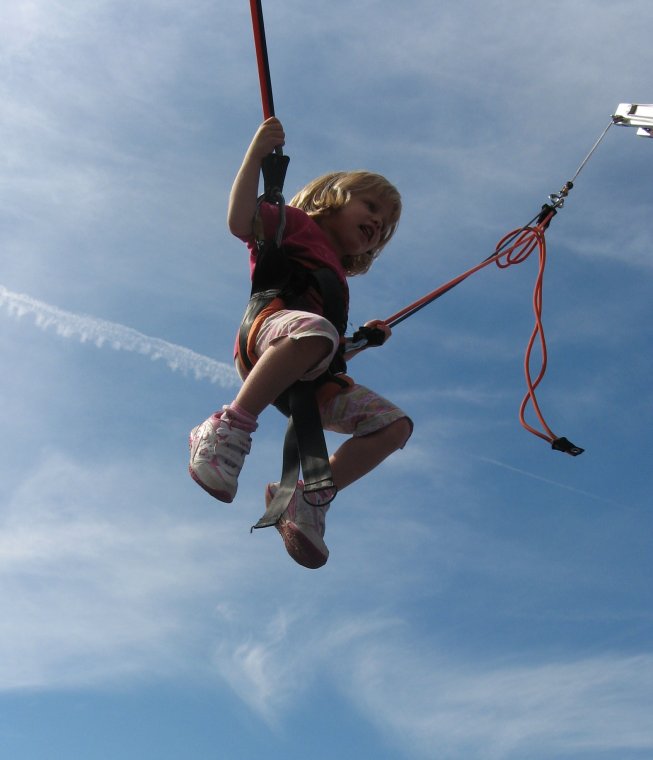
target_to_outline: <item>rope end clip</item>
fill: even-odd
[[[537,225],[542,227],[542,229],[547,230],[553,218],[557,213],[555,206],[548,204],[544,204],[541,209],[541,211],[537,218]]]
[[[583,453],[584,449],[577,446],[572,443],[565,437],[559,437],[553,441],[551,446],[553,450],[557,450],[575,457]]]

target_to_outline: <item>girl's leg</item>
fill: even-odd
[[[322,421],[325,429],[335,432],[352,435],[330,458],[334,481],[339,490],[345,488],[379,465],[386,457],[404,446],[412,433],[413,425],[409,417],[396,405],[368,388],[357,384],[349,389],[339,393],[321,404]]]
[[[350,438],[330,457],[330,461],[334,482],[339,490],[344,488],[370,471],[394,451],[404,446],[412,431],[412,424],[406,416],[396,418],[384,427],[368,434]],[[330,506],[315,507],[306,502],[303,496],[303,487],[299,485],[288,509],[282,516],[277,526],[289,554],[296,562],[309,568],[318,568],[325,564],[330,553],[324,541],[326,511]],[[267,489],[266,504],[268,506],[276,491],[277,484],[270,484]],[[402,414],[395,406],[396,414]]]
[[[296,381],[310,374],[312,369],[319,374],[321,364],[329,361],[338,344],[337,331],[330,325],[316,334],[325,320],[314,315],[288,312],[287,324],[280,327],[297,336],[293,338],[270,329],[264,334],[268,336],[260,345],[260,357],[232,403],[225,406],[191,431],[189,469],[192,478],[210,494],[221,501],[231,502],[236,495],[238,477],[251,445],[251,434],[257,428],[257,416],[285,390]],[[313,329],[313,334],[306,334],[307,329]]]
[[[412,431],[412,426],[407,417],[401,417],[384,428],[363,436],[349,438],[330,458],[333,478],[337,489],[341,490],[368,473],[395,451],[403,447],[410,436]]]
[[[234,402],[255,418],[284,391],[296,381],[303,377],[316,365],[333,351],[333,342],[327,337],[314,335],[295,339],[286,336],[279,339],[265,350],[245,380]]]
[[[323,426],[331,431],[352,435],[330,458],[333,479],[337,489],[343,489],[373,469],[394,451],[404,446],[412,431],[412,422],[400,408],[363,386],[355,385],[320,404]],[[298,485],[295,495],[277,525],[289,554],[298,563],[311,568],[321,567],[327,560],[329,553],[324,540],[326,512],[330,505],[312,506],[303,498],[303,486]],[[271,484],[267,490],[266,504],[270,503],[276,491],[276,484]]]

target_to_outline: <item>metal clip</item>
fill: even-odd
[[[554,209],[562,208],[564,206],[564,202],[573,186],[573,181],[568,181],[561,189],[558,193],[553,193],[548,196]]]

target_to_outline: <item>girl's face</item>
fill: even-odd
[[[329,239],[339,257],[360,255],[373,250],[379,245],[383,233],[387,227],[393,211],[393,207],[390,202],[379,197],[373,193],[352,194],[348,203],[337,210],[316,220]]]

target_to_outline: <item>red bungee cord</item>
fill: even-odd
[[[264,119],[267,119],[275,115],[270,72],[268,60],[267,48],[263,15],[262,8],[260,0],[250,0],[250,7],[251,11],[255,46],[261,92],[262,103]]]

